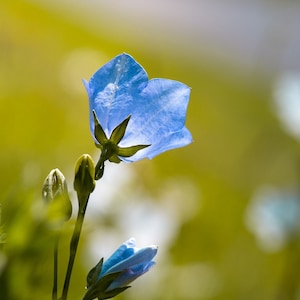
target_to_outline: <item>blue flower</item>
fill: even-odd
[[[90,271],[87,279],[88,283],[88,290],[83,300],[98,298],[101,299],[107,299],[113,297],[128,288],[128,284],[149,270],[155,263],[153,259],[157,253],[157,246],[150,246],[142,248],[137,248],[136,243],[134,238],[131,238],[120,246],[103,264],[103,258],[97,265],[97,266]]]
[[[109,290],[113,289],[117,287],[121,287],[125,286],[149,270],[149,269],[156,263],[152,260],[157,253],[157,246],[150,246],[143,248],[136,248],[136,243],[134,238],[131,238],[120,246],[112,255],[109,259],[104,262],[102,268],[99,279],[105,275],[110,273],[117,272],[121,271],[123,273],[109,286]]]
[[[181,147],[191,143],[192,137],[185,125],[187,105],[188,105],[190,93],[190,88],[184,84],[177,81],[159,78],[148,80],[148,76],[145,70],[129,55],[124,53],[117,56],[97,71],[88,82],[84,81],[85,86],[88,93],[90,112],[90,129],[96,144],[103,150],[103,141],[115,142],[111,139],[114,130],[123,122],[125,122],[124,131],[116,140],[119,148],[115,148],[108,159],[114,156],[112,162],[116,160],[116,155],[121,161],[132,162],[145,158],[150,159],[163,152],[171,149]],[[127,149],[135,145],[140,145],[144,146],[130,153],[119,151],[121,149]],[[95,130],[98,121],[102,131],[101,136],[101,142],[96,135]]]

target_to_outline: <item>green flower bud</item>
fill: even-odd
[[[66,180],[64,176],[58,168],[52,170],[46,178],[44,182],[42,191],[42,195],[45,201],[49,204],[48,209],[48,217],[53,220],[59,221],[62,220],[66,221],[71,217],[72,211],[72,207],[68,192]]]
[[[95,187],[95,179],[94,181],[95,173],[95,169],[94,164],[92,158],[87,154],[83,154],[78,160],[76,164],[75,169],[74,188],[78,195],[78,199],[86,198],[88,197],[90,193],[92,193]]]

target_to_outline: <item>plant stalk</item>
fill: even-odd
[[[57,285],[58,279],[58,252],[59,236],[55,237],[54,246],[54,250],[53,254],[54,258],[53,273],[54,271],[53,282],[52,299],[53,300],[57,300],[57,291],[58,283]]]
[[[67,298],[70,282],[70,280],[73,268],[75,258],[77,250],[81,232],[82,227],[86,210],[87,204],[88,204],[89,194],[86,199],[79,199],[79,203],[83,203],[83,205],[80,205],[79,208],[75,226],[70,245],[70,252],[68,265],[64,283],[61,300],[66,300]]]

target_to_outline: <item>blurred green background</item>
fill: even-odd
[[[0,185],[1,218],[0,237],[0,300],[50,299],[52,286],[52,245],[54,233],[45,219],[42,207],[41,192],[43,181],[51,169],[57,167],[66,175],[76,214],[76,200],[72,187],[73,170],[77,158],[85,152],[97,159],[99,154],[93,144],[89,131],[87,97],[81,79],[88,79],[101,66],[120,52],[130,53],[147,71],[150,78],[160,77],[178,80],[193,88],[187,116],[187,126],[193,134],[194,142],[187,147],[170,151],[150,161],[146,160],[132,164],[108,165],[105,175],[91,199],[71,283],[70,299],[80,299],[84,293],[86,273],[103,257],[107,258],[116,247],[129,237],[136,236],[138,246],[159,244],[158,265],[117,299],[214,299],[262,299],[300,299],[299,187],[300,93],[300,7],[297,1],[169,1],[119,1],[15,0],[0,3],[0,151],[1,180]],[[63,278],[74,217],[64,228],[60,248],[60,280]]]

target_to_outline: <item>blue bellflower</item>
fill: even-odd
[[[105,275],[113,272],[117,272],[121,271],[123,273],[109,286],[108,291],[118,287],[122,287],[127,285],[138,277],[142,275],[150,269],[150,268],[156,263],[152,260],[157,253],[157,246],[150,246],[142,248],[137,248],[135,239],[131,238],[120,246],[103,264],[99,279]]]
[[[107,299],[113,297],[128,288],[128,284],[130,283],[140,276],[147,272],[155,263],[153,259],[157,253],[157,246],[150,246],[142,248],[137,248],[136,243],[134,238],[131,238],[120,246],[103,264],[103,259],[98,263],[96,267],[91,270],[88,276],[88,290],[83,300],[98,298],[101,299]]]
[[[150,159],[163,152],[171,149],[185,146],[192,142],[192,136],[185,126],[186,112],[190,95],[190,87],[180,82],[168,79],[156,78],[149,80],[146,71],[129,55],[124,53],[117,56],[97,71],[88,82],[84,81],[85,86],[88,93],[90,113],[90,129],[95,142],[98,147],[107,152],[103,158],[116,162],[123,161],[134,162],[144,158]]]

